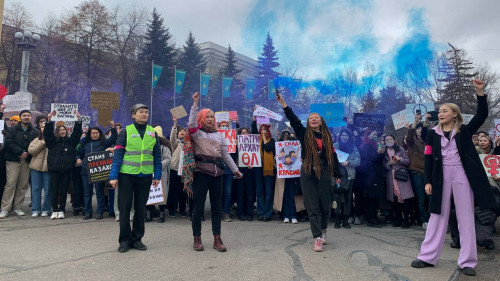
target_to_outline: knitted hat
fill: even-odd
[[[9,120],[11,121],[15,121],[20,122],[21,121],[19,116],[17,115],[12,116]]]
[[[26,110],[21,110],[19,116],[21,116],[25,113],[30,113],[28,114],[32,115],[30,111],[31,110],[28,110],[24,109]]]

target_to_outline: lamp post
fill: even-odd
[[[15,33],[16,44],[18,48],[23,49],[21,74],[20,89],[21,92],[27,92],[28,73],[29,65],[30,51],[35,49],[40,39],[40,35],[36,34],[32,34],[32,32],[28,31],[24,31],[24,33],[18,32]]]

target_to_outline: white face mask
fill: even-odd
[[[229,129],[229,127],[224,126],[222,127],[219,128],[223,130]]]
[[[394,146],[394,142],[390,141],[386,141],[386,143],[385,143],[387,147],[392,148]]]

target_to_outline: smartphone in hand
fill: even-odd
[[[279,91],[277,88],[275,91],[276,95],[276,99],[279,101],[281,96],[280,95]]]

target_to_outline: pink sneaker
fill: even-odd
[[[321,252],[323,251],[322,246],[323,242],[322,244],[322,239],[323,238],[320,237],[316,238],[314,242],[313,251],[317,252]]]
[[[323,230],[322,235],[320,238],[322,240],[322,244],[325,245],[327,244],[327,234],[326,230],[327,229]]]

